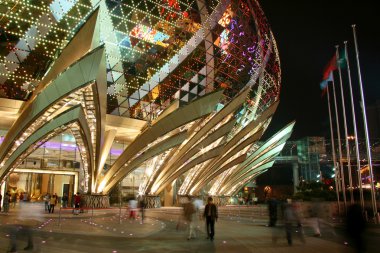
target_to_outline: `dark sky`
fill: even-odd
[[[378,79],[380,72],[380,20],[373,1],[334,0],[320,0],[316,1],[296,0],[287,1],[281,0],[261,0],[260,3],[268,19],[277,42],[279,50],[282,70],[282,85],[280,99],[280,105],[276,112],[266,135],[273,134],[293,119],[297,122],[291,139],[297,139],[307,136],[329,136],[329,129],[327,103],[326,97],[322,98],[319,86],[324,68],[335,52],[335,45],[339,44],[343,47],[343,41],[348,41],[351,70],[353,74],[353,86],[358,87],[356,62],[354,58],[354,45],[351,24],[357,24],[357,33],[360,55],[361,68],[365,94],[366,104],[370,105],[375,103],[376,99],[380,99],[380,87]],[[354,88],[354,97],[359,100],[358,88]],[[345,96],[346,105],[349,101],[348,92]],[[360,116],[359,109],[356,117]],[[347,75],[345,71],[342,75]],[[359,105],[355,105],[358,110]]]

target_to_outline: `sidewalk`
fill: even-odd
[[[215,226],[216,232],[214,242],[205,239],[206,235],[204,231],[204,220],[195,220],[198,229],[197,238],[188,241],[186,224],[177,231],[176,226],[181,209],[159,209],[147,210],[147,218],[142,225],[139,220],[128,220],[126,211],[122,210],[121,220],[119,215],[120,209],[94,210],[94,215],[90,212],[74,216],[71,212],[61,212],[61,220],[59,220],[59,213],[46,214],[41,206],[30,203],[25,210],[21,207],[12,209],[10,214],[0,214],[0,252],[6,252],[9,248],[10,238],[9,229],[17,225],[27,225],[34,226],[33,234],[34,252],[64,253],[77,253],[81,252],[100,253],[142,252],[147,253],[163,252],[168,253],[251,253],[285,253],[289,252],[302,253],[318,253],[322,252],[339,253],[354,252],[350,246],[345,245],[344,237],[332,229],[323,229],[321,238],[314,237],[311,229],[305,231],[306,244],[304,244],[298,239],[295,233],[293,246],[288,246],[285,236],[284,228],[280,225],[274,229],[266,226],[267,220],[263,217],[259,219],[247,219],[235,216],[228,216],[220,218]],[[368,247],[368,252],[377,252],[380,239],[380,228],[371,226],[366,234]],[[17,239],[19,251],[26,246],[26,237],[21,234]],[[273,232],[278,236],[277,242],[273,243]]]
[[[128,237],[132,236],[137,237],[144,237],[157,232],[164,228],[164,223],[151,218],[145,218],[143,223],[139,216],[137,220],[128,218],[128,210],[125,208],[120,210],[119,208],[97,209],[88,209],[84,212],[77,215],[73,215],[71,208],[63,209],[56,209],[54,213],[48,213],[44,211],[43,206],[39,203],[23,203],[15,208],[12,208],[8,214],[0,213],[0,225],[5,226],[11,226],[17,224],[23,224],[31,227],[37,231],[53,233],[62,233],[77,234]]]

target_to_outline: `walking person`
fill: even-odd
[[[57,195],[55,194],[50,198],[49,213],[54,213],[54,209],[56,204],[57,204]]]
[[[141,214],[141,223],[142,225],[144,221],[145,209],[145,202],[144,198],[141,198],[140,202],[139,200],[139,206]]]
[[[277,200],[273,197],[268,200],[268,204],[269,218],[269,227],[273,227],[276,226],[277,218]]]
[[[322,210],[321,212],[322,206],[320,200],[315,200],[313,205],[312,212],[312,217],[311,221],[314,232],[314,236],[316,237],[320,237],[321,235],[320,225],[320,221]]]
[[[26,202],[29,200],[29,196],[27,192],[24,192],[23,197],[23,201]]]
[[[46,193],[43,198],[45,205],[45,211],[47,212],[49,211],[50,199],[50,194],[48,193]]]
[[[207,239],[209,239],[212,241],[214,240],[215,230],[215,222],[217,221],[218,217],[218,211],[216,206],[213,202],[213,201],[212,197],[208,197],[208,204],[205,206],[204,213],[203,217],[206,219],[206,223]]]
[[[136,220],[137,212],[136,214],[137,205],[137,201],[135,199],[131,199],[130,201],[129,199],[129,219],[133,219]]]
[[[286,204],[285,202],[284,206],[284,210],[283,217],[285,225],[286,234],[287,242],[290,247],[293,243],[292,237],[293,231],[293,226],[296,225],[298,233],[299,240],[303,243],[305,243],[305,241],[303,229],[300,216],[299,209],[297,209],[297,206],[294,202],[293,204],[291,199],[288,199]]]
[[[68,197],[66,193],[64,193],[62,199],[62,204],[63,208],[67,208],[68,202]]]
[[[294,214],[290,199],[288,199],[286,203],[284,205],[283,217],[285,225],[286,237],[289,246],[290,245],[291,247],[292,243],[292,229],[293,223],[295,220],[295,214]]]
[[[19,194],[15,193],[12,195],[11,194],[11,199],[10,203],[12,203],[12,207],[15,208],[17,200],[17,195]]]
[[[4,197],[3,202],[3,211],[4,213],[8,213],[9,211],[9,205],[11,196],[8,190]]]
[[[81,197],[80,198],[80,205],[79,203],[80,207],[80,213],[84,213],[85,202],[85,198]]]
[[[365,252],[367,252],[365,238],[364,234],[365,234],[367,225],[362,212],[361,207],[360,205],[356,204],[352,204],[347,208],[346,225],[346,234],[349,244],[353,246],[354,250],[354,252],[360,253]]]
[[[195,224],[194,220],[195,220],[196,209],[193,203],[192,202],[190,197],[188,197],[188,201],[184,206],[184,217],[188,224],[188,236],[187,240],[189,240],[196,237],[195,228]]]
[[[73,211],[74,214],[77,215],[78,215],[80,210],[79,211],[81,201],[81,197],[79,192],[77,192],[77,193],[74,197],[74,203],[75,209]]]
[[[17,239],[21,239],[19,237],[24,238],[22,237],[26,237],[27,241],[27,246],[23,249],[26,251],[33,251],[34,247],[33,242],[33,228],[27,225],[22,225],[14,224],[10,229],[9,233],[10,235],[10,245],[11,249],[7,252],[12,253],[17,253]]]

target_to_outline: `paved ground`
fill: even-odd
[[[349,245],[345,245],[345,239],[341,229],[332,227],[327,223],[322,224],[322,236],[318,238],[314,237],[312,228],[305,226],[305,233],[306,243],[302,243],[297,237],[295,233],[293,246],[288,246],[285,239],[283,228],[280,223],[279,228],[273,229],[265,226],[266,218],[248,219],[240,218],[236,216],[225,217],[217,221],[215,241],[205,240],[204,226],[203,221],[198,221],[198,236],[194,239],[187,241],[186,224],[182,223],[177,231],[178,216],[170,209],[153,210],[147,212],[147,217],[142,225],[140,220],[129,220],[126,214],[126,210],[113,209],[89,211],[79,215],[73,215],[70,210],[58,211],[54,214],[45,214],[42,204],[28,203],[10,210],[9,214],[0,214],[0,252],[7,252],[9,249],[11,232],[27,225],[33,228],[33,239],[35,246],[33,252],[66,252],[70,253],[87,252],[95,253],[100,252],[107,252],[111,253],[126,252],[210,253],[235,252],[241,253],[248,252],[265,252],[303,252],[311,253],[324,252],[328,253],[339,252],[354,252]],[[380,228],[373,225],[367,231],[365,237],[368,243],[368,252],[377,252],[380,239]],[[26,235],[20,231],[17,235],[18,252],[22,252],[26,244]],[[272,240],[273,234],[278,239],[275,244]]]

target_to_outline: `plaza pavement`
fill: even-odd
[[[141,220],[129,220],[126,209],[115,208],[98,210],[91,209],[78,215],[73,215],[69,209],[61,210],[60,214],[58,208],[54,214],[48,214],[44,212],[42,203],[20,203],[7,214],[0,213],[0,252],[8,252],[10,243],[10,230],[19,226],[29,226],[33,228],[34,252],[66,252],[71,253],[88,252],[92,253],[103,252],[115,253],[128,252],[211,253],[234,252],[238,253],[253,252],[258,253],[265,252],[269,253],[296,252],[317,253],[354,252],[350,246],[345,244],[346,241],[338,224],[322,223],[322,237],[313,237],[313,230],[309,227],[305,226],[305,234],[306,242],[302,243],[295,235],[293,246],[288,246],[285,237],[285,233],[280,221],[278,227],[274,229],[265,226],[267,222],[265,215],[254,217],[244,217],[235,211],[227,211],[220,207],[221,216],[216,225],[216,233],[214,242],[205,239],[204,224],[202,220],[197,221],[198,234],[196,239],[187,240],[186,224],[180,219],[181,210],[177,208],[166,208],[147,210],[146,214],[147,218],[141,224]],[[376,225],[371,225],[365,235],[368,246],[368,252],[377,252],[380,239],[380,228]],[[18,252],[24,252],[23,248],[26,246],[26,236],[20,232],[17,239],[18,245]],[[272,240],[273,234],[279,238],[275,244]],[[178,220],[181,225],[177,228]]]

